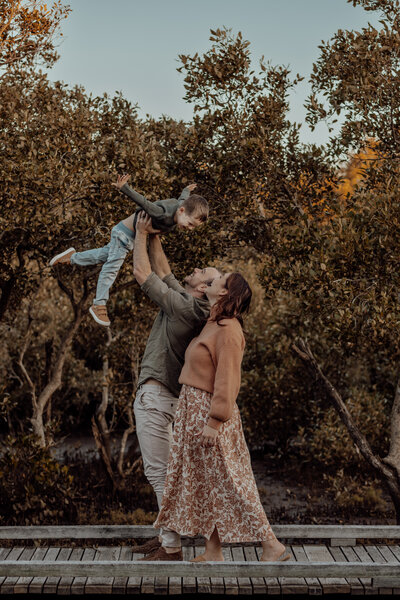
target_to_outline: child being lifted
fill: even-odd
[[[173,198],[151,202],[128,186],[129,175],[118,176],[117,182],[112,184],[133,200],[139,207],[134,213],[113,227],[110,242],[104,247],[78,252],[72,247],[57,255],[50,262],[50,266],[63,263],[87,266],[103,264],[98,279],[95,299],[89,311],[94,320],[99,324],[105,326],[110,326],[106,305],[109,297],[109,290],[114,282],[128,252],[133,249],[135,234],[135,229],[138,213],[143,209],[152,219],[152,225],[155,230],[162,232],[169,232],[176,227],[190,230],[199,226],[207,220],[209,210],[207,201],[201,196],[196,194],[190,194],[197,184],[192,184],[185,187],[178,200]]]

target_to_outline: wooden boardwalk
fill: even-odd
[[[13,540],[89,538],[96,539],[113,539],[113,546],[104,545],[80,547],[62,547],[52,544],[42,548],[23,544],[0,548],[0,594],[46,594],[73,595],[96,594],[145,594],[160,595],[205,594],[248,595],[257,594],[280,595],[290,594],[305,595],[339,594],[354,595],[400,595],[400,545],[389,543],[374,543],[383,534],[392,533],[386,538],[400,539],[400,527],[383,529],[370,527],[356,530],[350,527],[328,529],[316,526],[274,526],[277,531],[280,527],[289,539],[308,533],[300,542],[291,539],[287,546],[293,558],[285,563],[260,563],[261,547],[251,545],[223,547],[225,563],[194,563],[187,562],[203,550],[200,540],[194,544],[187,539],[183,548],[184,561],[171,563],[137,562],[142,555],[134,554],[130,546],[116,544],[114,538],[147,537],[155,534],[151,527],[81,527],[78,531],[73,528],[0,528],[0,538]],[[367,543],[356,542],[353,536],[368,532],[370,537]],[[337,535],[328,544],[320,541],[328,533]]]

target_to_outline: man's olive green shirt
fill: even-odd
[[[210,307],[207,299],[196,298],[186,292],[171,272],[162,281],[153,271],[141,286],[142,290],[161,308],[155,320],[149,336],[143,357],[139,376],[138,387],[148,379],[152,378],[165,385],[175,396],[179,396],[181,386],[178,381],[183,364],[186,349],[190,342],[199,332],[209,316]]]

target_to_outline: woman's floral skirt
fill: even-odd
[[[271,528],[260,500],[251,465],[250,457],[243,432],[240,414],[236,403],[231,418],[221,426],[215,447],[203,447],[198,440],[208,418],[212,394],[190,386],[183,385],[179,399],[175,421],[173,442],[169,458],[168,469],[161,510],[154,526],[167,528],[186,536],[201,535],[209,539],[216,526],[221,542],[240,542],[274,540],[275,536]]]

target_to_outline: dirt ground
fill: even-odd
[[[361,513],[356,509],[342,509],[336,505],[334,497],[326,491],[320,476],[310,473],[299,472],[295,467],[277,469],[267,460],[258,457],[252,459],[253,468],[261,499],[268,517],[273,523],[311,523],[372,524],[395,524],[395,517],[390,498],[384,494],[386,508],[382,511],[369,514]]]
[[[300,470],[298,466],[279,466],[267,455],[252,453],[252,464],[261,499],[269,519],[272,523],[307,523],[380,524],[395,524],[395,517],[390,498],[383,493],[384,502],[381,510],[373,510],[368,513],[355,507],[342,508],[338,506],[332,493],[328,492],[322,480],[321,474]],[[65,460],[68,455],[69,461],[80,463],[80,481],[85,470],[83,463],[96,460],[98,455],[92,437],[68,437],[64,442],[54,449],[54,454],[58,460]],[[145,512],[157,510],[155,497],[144,476],[140,484],[143,491],[132,503],[135,509],[143,508]]]

